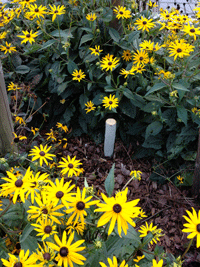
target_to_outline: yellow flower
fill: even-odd
[[[112,71],[117,65],[119,61],[119,59],[115,58],[117,57],[113,58],[113,55],[111,55],[107,54],[105,57],[104,56],[100,62],[101,62],[101,65],[100,65],[102,69],[106,69],[106,71],[110,70]]]
[[[139,26],[138,27],[138,30],[146,31],[149,32],[149,29],[153,28],[155,25],[155,23],[151,21],[154,19],[148,19],[142,16],[141,15],[141,19],[137,19],[135,23],[135,25]]]
[[[170,91],[170,96],[173,97],[179,98],[178,97],[178,92],[179,91],[175,90],[171,92]]]
[[[29,248],[26,252],[26,254],[24,250],[21,250],[18,257],[9,253],[8,252],[9,257],[8,260],[6,260],[2,258],[1,259],[2,262],[5,267],[18,266],[35,266],[37,260],[34,256],[34,254],[33,254],[29,256]]]
[[[96,109],[96,107],[95,107],[93,102],[92,101],[88,101],[85,105],[86,107],[85,111],[86,109],[86,113],[92,112],[91,111]]]
[[[49,3],[50,10],[51,9],[48,13],[48,14],[52,14],[53,15],[52,18],[52,22],[56,19],[57,15],[60,15],[65,14],[65,7],[64,5],[60,6],[61,5],[55,6],[56,5],[51,6]]]
[[[47,242],[47,245],[51,248],[58,252],[57,256],[54,260],[58,261],[58,266],[61,266],[68,267],[69,264],[71,266],[69,267],[73,267],[73,262],[77,264],[78,265],[84,265],[83,261],[84,261],[87,259],[81,255],[82,254],[76,253],[85,249],[85,247],[80,247],[80,245],[86,240],[79,240],[76,242],[72,244],[71,244],[74,238],[74,231],[69,237],[67,241],[67,236],[66,231],[64,231],[62,236],[62,240],[60,240],[58,236],[55,233],[54,238],[54,239],[57,244],[57,245],[53,243],[49,242]]]
[[[61,170],[61,174],[65,175],[66,174],[68,173],[68,176],[71,177],[74,175],[77,175],[77,172],[79,172],[79,165],[81,165],[83,164],[79,161],[81,160],[76,160],[76,156],[73,156],[75,157],[71,159],[69,155],[68,154],[67,159],[63,158],[61,159],[64,161],[60,161],[59,164],[61,164],[57,167],[59,168],[63,168],[63,170]]]
[[[124,78],[128,78],[127,77],[130,73],[130,71],[123,69],[121,69],[119,74],[124,75]]]
[[[118,7],[116,7],[113,9],[114,13],[118,14],[116,16],[118,19],[123,18],[121,19],[127,18],[125,19],[130,18],[132,17],[131,12],[132,11],[127,10],[126,7],[120,6],[118,4]]]
[[[187,34],[189,34],[189,36],[193,36],[194,38],[195,41],[196,39],[196,35],[200,35],[200,27],[196,28],[198,27],[194,27],[194,25],[190,25],[188,21],[188,25],[184,25],[184,28],[181,30],[183,31]]]
[[[47,14],[46,10],[47,10],[46,6],[41,6],[43,5],[37,6],[37,4],[34,4],[29,6],[30,12],[30,16],[31,14],[34,18],[37,17],[39,18],[40,17],[44,18],[44,15]]]
[[[97,17],[95,13],[90,13],[92,14],[87,14],[86,19],[90,21],[92,21],[96,20]]]
[[[68,206],[72,208],[68,208],[65,212],[68,214],[73,212],[73,213],[69,218],[67,222],[67,224],[71,224],[75,217],[74,225],[75,224],[79,221],[80,218],[81,223],[84,224],[84,216],[87,216],[86,208],[87,209],[91,208],[89,207],[96,204],[100,201],[99,200],[89,201],[91,200],[93,196],[88,196],[90,197],[85,198],[86,194],[86,189],[84,188],[83,187],[82,196],[79,187],[77,187],[77,192],[74,197],[69,198],[69,201]]]
[[[64,99],[63,99],[59,101],[61,102],[59,103],[63,104],[67,101]]]
[[[40,166],[44,165],[43,164],[43,160],[48,166],[48,162],[47,159],[49,160],[53,160],[52,156],[53,157],[57,157],[53,154],[48,153],[51,148],[51,146],[49,147],[48,148],[46,144],[44,148],[42,144],[40,144],[40,148],[36,147],[38,146],[34,146],[34,148],[29,152],[32,152],[28,155],[31,156],[35,156],[32,159],[32,161],[34,161],[38,159],[39,159]]]
[[[100,207],[96,209],[95,212],[105,212],[99,219],[97,227],[98,227],[102,226],[106,224],[110,221],[110,225],[109,227],[108,234],[109,236],[112,232],[115,226],[116,221],[117,221],[118,227],[118,232],[121,237],[121,232],[123,228],[125,235],[127,234],[128,226],[127,222],[134,227],[136,225],[132,218],[136,217],[139,212],[140,208],[141,207],[134,207],[138,204],[139,200],[139,199],[134,200],[129,202],[127,202],[127,196],[128,188],[127,188],[123,191],[119,192],[115,195],[115,199],[114,197],[107,198],[103,193],[101,195],[105,203],[98,203],[97,206]]]
[[[62,145],[62,148],[65,149],[66,149],[67,145],[67,139],[65,138],[61,138],[63,139],[59,139],[58,142],[59,145]]]
[[[58,127],[56,128],[63,130],[66,134],[68,131],[68,127],[67,126],[62,124],[62,123],[57,122],[56,126]]]
[[[72,222],[69,226],[67,222],[67,229],[66,227],[67,233],[68,235],[72,233],[74,231],[76,231],[78,235],[83,235],[83,233],[86,227],[85,228],[86,223],[78,222],[77,223],[73,222]]]
[[[19,85],[12,83],[14,82],[10,82],[8,86],[8,90],[7,88],[8,91],[14,90],[13,91],[19,90],[22,88],[17,86]]]
[[[23,120],[24,119],[18,116],[15,117],[15,122],[19,122],[20,126],[22,124],[26,125],[25,121]]]
[[[180,184],[184,183],[183,182],[184,177],[181,177],[180,175],[176,177],[178,178],[176,179],[178,179]]]
[[[148,6],[152,8],[154,7],[158,7],[158,6],[155,1],[154,3],[150,1],[148,2],[150,3],[147,3]]]
[[[133,179],[134,181],[135,179],[140,181],[141,180],[141,176],[142,172],[140,171],[139,171],[133,170],[135,171],[131,171],[130,175]]]
[[[140,44],[139,46],[141,47],[141,50],[150,51],[148,52],[153,51],[154,45],[154,41],[153,43],[150,39],[149,41],[145,40],[141,43]]]
[[[32,44],[34,42],[35,42],[34,38],[36,38],[38,34],[38,32],[32,33],[32,31],[31,29],[29,33],[29,31],[23,31],[21,32],[25,35],[17,35],[17,37],[19,37],[25,40],[21,41],[21,45],[22,43],[26,43],[28,42]]]
[[[162,259],[157,263],[155,259],[153,259],[152,262],[153,265],[150,267],[162,267],[163,265],[163,260]]]
[[[192,208],[193,213],[187,210],[186,211],[189,217],[185,216],[183,216],[187,222],[187,223],[183,225],[184,227],[183,232],[190,233],[187,237],[189,239],[193,239],[196,235],[196,246],[197,248],[200,247],[200,210],[198,211],[198,215],[197,213],[193,207]]]
[[[109,258],[107,258],[109,266],[110,267],[118,267],[117,259],[114,255],[113,257],[113,261]],[[119,267],[128,267],[128,264],[125,263],[125,260],[123,260],[121,264],[120,263]],[[102,263],[104,262],[100,262],[98,263],[102,266],[100,267],[107,267],[106,264]]]
[[[132,57],[130,50],[124,50],[122,56],[123,60],[128,61],[130,61]]]
[[[99,53],[103,51],[104,50],[100,50],[100,46],[95,45],[95,48],[88,48],[92,51],[91,54],[94,54],[96,57],[96,55],[98,56],[101,54]]]
[[[72,76],[75,76],[71,79],[73,80],[77,80],[79,82],[83,79],[84,79],[86,75],[85,76],[84,72],[82,72],[81,68],[78,72],[78,70],[74,70],[72,74]]]
[[[157,226],[153,226],[153,224],[152,222],[149,226],[147,222],[145,222],[145,225],[147,226],[142,225],[138,231],[139,232],[141,233],[140,237],[144,237],[148,235],[149,232],[151,232],[153,236],[152,241],[151,239],[150,244],[157,243],[157,241],[160,241],[160,237],[164,235],[162,233],[161,235],[162,229],[157,229]]]
[[[194,46],[191,45],[186,43],[184,39],[179,39],[181,40],[175,40],[174,44],[172,41],[171,44],[169,46],[170,57],[173,56],[175,61],[177,57],[183,58],[185,56],[189,56],[191,51],[193,51]]]
[[[50,133],[46,133],[47,136],[48,134],[48,136],[47,140],[51,140],[49,141],[53,142],[57,140],[54,132],[53,129],[50,129]]]
[[[104,103],[103,105],[105,108],[109,108],[110,111],[113,107],[114,108],[118,107],[118,98],[115,98],[115,95],[112,96],[110,93],[109,99],[106,95],[102,101],[102,103]]]
[[[141,51],[137,50],[137,52],[133,54],[133,60],[135,64],[141,64],[145,65],[143,64],[148,64],[149,60],[148,54],[144,51],[142,49]]]
[[[14,136],[13,141],[11,144],[14,142],[15,143],[17,143],[22,140],[26,140],[28,138],[25,136],[19,135],[19,136],[15,133],[13,131]]]
[[[6,42],[6,45],[5,46],[1,45],[0,48],[1,51],[4,51],[4,54],[8,54],[7,53],[11,54],[11,53],[16,51],[16,47],[12,47],[11,44],[11,43]]]
[[[52,235],[57,233],[56,229],[56,225],[53,225],[53,221],[49,220],[47,217],[44,219],[40,219],[38,223],[36,224],[32,224],[30,225],[34,226],[34,230],[38,232],[37,236],[42,236],[42,239],[40,240],[44,241],[44,240]]]
[[[8,32],[3,32],[1,33],[0,34],[0,39],[4,39],[6,37],[7,33]]]
[[[35,137],[36,132],[40,131],[39,130],[39,128],[35,128],[35,130],[32,126],[31,129],[31,131]]]
[[[55,257],[55,253],[54,250],[46,245],[44,241],[43,242],[43,246],[44,248],[41,247],[39,243],[38,246],[37,250],[36,248],[36,253],[34,253],[35,258],[39,261],[41,262],[37,265],[40,266],[45,266],[52,267],[56,265],[50,263],[54,260]]]

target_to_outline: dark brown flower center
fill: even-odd
[[[68,168],[73,168],[74,167],[72,163],[69,163],[68,166]]]
[[[122,15],[123,15],[123,11],[120,11],[119,14]]]
[[[19,179],[19,180],[16,181],[15,184],[16,187],[21,187],[23,185],[23,181]]]
[[[114,103],[111,101],[109,101],[109,104],[112,105]]]
[[[45,260],[49,261],[51,257],[50,253],[44,253],[43,256],[44,260]]]
[[[182,52],[182,50],[183,49],[179,48],[177,50],[178,53]]]
[[[59,12],[57,10],[53,12],[55,13],[55,14]]]
[[[42,210],[43,215],[44,214],[48,214],[48,210],[45,208],[43,209]]]
[[[200,224],[198,224],[197,226],[197,230],[200,234]]]
[[[39,155],[41,156],[45,156],[45,152],[44,151],[40,151]]]
[[[97,49],[94,50],[96,51],[94,52],[99,53],[99,50]]]
[[[121,205],[117,204],[116,203],[113,207],[113,211],[116,213],[120,213],[122,209]]]
[[[80,75],[77,75],[77,78],[80,78]]]
[[[142,57],[140,57],[139,60],[141,61],[145,58]]]
[[[20,262],[18,262],[14,264],[14,267],[22,267],[22,263]]]
[[[79,210],[83,210],[85,207],[85,203],[81,201],[80,201],[76,204],[76,208]]]
[[[190,29],[191,34],[192,33],[195,33],[195,29]]]
[[[6,49],[9,50],[11,48],[7,46]]]
[[[169,16],[170,15],[166,15],[167,19]]]
[[[36,7],[35,12],[39,12],[39,9],[37,8]]]
[[[112,64],[112,62],[108,62],[108,65],[111,66]]]
[[[17,137],[18,138],[14,138],[14,142],[17,143],[19,142],[19,138]]]
[[[145,21],[143,21],[143,25],[146,25],[148,23]]]
[[[91,16],[90,20],[93,21],[93,18]]]
[[[26,37],[29,38],[30,38],[30,34],[27,34]]]
[[[56,194],[57,199],[58,198],[62,198],[64,194],[62,191],[58,191]]]
[[[37,183],[36,182],[32,182],[32,185],[29,187],[33,188],[36,187]]]
[[[64,247],[62,247],[59,252],[62,257],[66,257],[67,256],[69,251],[68,252],[68,248]]]
[[[46,227],[45,225],[44,232],[48,234],[51,233],[52,229],[53,228],[49,225],[47,225]]]

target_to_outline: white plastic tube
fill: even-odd
[[[105,134],[104,147],[104,156],[109,157],[111,157],[113,155],[115,139],[116,135],[116,120],[111,118],[106,120]]]

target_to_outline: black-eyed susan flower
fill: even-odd
[[[87,224],[80,222],[72,222],[72,223],[68,225],[68,223],[66,229],[68,235],[75,231],[75,233],[76,231],[78,235],[83,235],[83,233],[86,227],[84,226]]]
[[[22,124],[26,125],[26,123],[22,117],[16,116],[15,118],[15,122],[17,122],[21,125]]]
[[[181,40],[175,40],[175,41],[170,43],[169,48],[170,57],[173,56],[174,56],[174,60],[178,59],[177,58],[177,57],[182,58],[186,56],[189,56],[192,51],[194,50],[194,46],[191,45],[186,43],[187,42],[183,39],[179,39]]]
[[[38,266],[46,266],[51,267],[55,266],[53,262],[53,261],[55,257],[55,253],[53,249],[49,247],[48,246],[43,240],[43,247],[38,244],[38,248],[36,249],[36,253],[34,253],[35,258],[39,261]]]
[[[124,259],[120,265],[118,265],[117,260],[118,259],[114,256],[113,255],[113,260],[112,260],[109,258],[107,258],[108,262],[108,265],[104,264],[106,263],[100,262],[98,263],[102,266],[100,267],[119,267],[117,266],[122,267],[128,267],[128,263],[127,265]]]
[[[81,68],[78,72],[78,70],[74,70],[72,74],[72,76],[75,76],[71,79],[73,80],[77,80],[79,82],[83,79],[84,79],[86,75],[85,76],[84,72],[82,72]]]
[[[119,192],[113,197],[108,198],[102,193],[101,195],[105,203],[99,203],[97,204],[98,208],[94,211],[97,212],[104,212],[104,213],[100,218],[98,222],[97,227],[98,227],[102,226],[106,224],[110,221],[110,227],[109,225],[108,235],[110,235],[115,227],[115,223],[117,222],[119,235],[121,236],[121,231],[123,230],[126,236],[128,228],[128,223],[134,227],[136,225],[132,218],[135,218],[139,212],[140,211],[140,207],[134,207],[138,204],[139,200],[139,199],[127,202],[127,196],[128,188],[127,188],[123,191]]]
[[[86,109],[86,113],[92,112],[91,111],[96,109],[96,107],[95,107],[93,102],[92,101],[88,101],[85,105],[86,107],[85,111]]]
[[[159,6],[155,3],[157,2],[153,2],[149,1],[150,2],[146,4],[151,8],[156,7],[157,7]]]
[[[158,261],[160,262],[156,263],[158,262],[154,259],[153,258],[152,263],[153,265],[150,267],[162,267],[163,265],[163,260],[162,259]]]
[[[1,262],[2,261],[4,266],[7,267],[16,266],[14,267],[29,266],[35,266],[35,264],[37,260],[34,256],[33,254],[29,256],[29,250],[26,251],[26,254],[24,250],[21,250],[18,257],[9,253],[8,252],[9,257],[8,260],[1,258]]]
[[[39,192],[42,188],[48,181],[49,174],[45,173],[42,173],[38,172],[34,175],[35,174],[31,174],[28,178],[30,183],[28,187],[27,188],[26,198],[27,200],[30,194],[32,205],[34,202],[34,200],[37,195],[38,195],[38,190]]]
[[[66,133],[69,131],[67,126],[62,124],[63,123],[57,122],[56,126],[57,128],[62,130]]]
[[[95,45],[95,48],[88,48],[92,51],[91,54],[95,54],[93,55],[97,56],[95,55],[99,56],[100,54],[100,52],[104,51],[100,49],[100,46]]]
[[[6,41],[5,45],[1,45],[0,48],[1,51],[4,51],[4,54],[8,54],[7,53],[11,54],[11,53],[16,51],[16,47],[12,46],[11,47],[11,43],[9,43]]]
[[[62,145],[62,148],[65,149],[66,149],[68,142],[67,144],[67,139],[65,138],[61,138],[63,139],[59,139],[58,142],[59,145]]]
[[[34,5],[31,5],[28,7],[30,11],[30,16],[31,14],[34,18],[36,17],[40,18],[40,17],[44,18],[44,15],[47,14],[47,10],[46,6],[40,5],[41,6],[37,6],[37,4],[32,4]]]
[[[115,7],[113,10],[116,15],[117,19],[123,18],[121,19],[124,19],[125,17],[125,19],[133,17],[131,15],[131,11],[126,9],[127,8],[119,5],[117,6],[119,7]]]
[[[96,20],[97,17],[95,13],[89,13],[91,14],[87,14],[86,17],[87,20],[92,21]]]
[[[130,172],[130,175],[134,181],[135,179],[140,181],[141,180],[141,176],[142,172],[138,170],[139,171],[135,170]]]
[[[110,111],[113,107],[114,108],[118,107],[118,102],[119,102],[118,98],[115,97],[115,95],[111,95],[111,93],[109,97],[105,96],[103,100],[102,101],[103,105],[105,108],[109,108]]]
[[[60,179],[62,180],[56,179],[54,184],[52,181],[49,181],[49,186],[48,184],[45,188],[45,191],[49,199],[53,202],[54,206],[56,206],[57,205],[59,201],[64,205],[67,207],[68,207],[68,201],[74,194],[75,193],[71,193],[72,189],[76,186],[74,185],[72,185],[70,186],[71,181],[65,183],[64,180],[64,178]]]
[[[8,32],[3,32],[1,33],[0,34],[0,40],[4,39],[6,37],[7,33]]]
[[[58,6],[52,5],[54,6],[49,5],[49,6],[51,10],[47,12],[49,13],[47,14],[53,15],[52,18],[52,22],[55,20],[58,15],[62,15],[65,14],[65,7],[64,5],[60,6],[59,4]]]
[[[161,240],[159,238],[164,235],[162,233],[161,235],[162,229],[158,229],[157,226],[153,226],[153,224],[152,222],[149,226],[147,222],[146,221],[144,226],[143,224],[138,231],[139,232],[141,233],[140,237],[144,237],[147,236],[149,232],[151,232],[153,236],[152,241],[151,239],[150,244],[156,243]]]
[[[133,66],[133,67],[130,69],[136,73],[138,73],[143,74],[141,73],[147,70],[144,68],[144,65],[139,63],[139,64]]]
[[[176,177],[180,184],[183,184],[183,181],[184,177],[181,177],[180,175]]]
[[[34,137],[35,135],[39,130],[39,128],[35,128],[31,127],[31,132],[33,133]]]
[[[29,42],[31,45],[34,41],[35,43],[35,41],[34,37],[35,39],[38,35],[38,32],[33,33],[31,29],[30,31],[23,31],[21,32],[25,35],[17,35],[17,37],[19,37],[23,39],[21,42],[22,43],[20,44]]]
[[[132,57],[130,50],[124,50],[122,56],[123,60],[128,61],[129,61],[133,58]]]
[[[130,73],[130,71],[123,69],[121,69],[119,74],[124,75],[124,78],[128,78],[127,77]]]
[[[18,85],[12,82],[10,82],[7,88],[8,91],[14,90],[12,91],[20,90],[21,88],[22,87],[18,87]]]
[[[76,242],[72,244],[74,237],[74,233],[71,234],[67,241],[67,236],[66,231],[64,231],[62,236],[62,240],[60,240],[58,236],[55,233],[54,238],[54,239],[57,244],[51,243],[52,242],[47,242],[47,245],[51,248],[58,252],[57,256],[56,256],[55,260],[58,261],[58,266],[61,266],[68,267],[69,264],[71,266],[69,267],[73,267],[73,262],[79,265],[84,265],[83,261],[84,261],[87,259],[81,255],[82,254],[76,253],[85,249],[85,247],[80,247],[80,245],[86,240],[79,240]]]
[[[144,256],[140,250],[138,252],[137,250],[137,255],[134,257],[137,257],[133,259],[133,261],[138,263],[140,261],[145,257],[145,254]]]
[[[60,173],[64,175],[68,173],[68,176],[71,177],[74,175],[77,175],[77,173],[79,170],[79,165],[81,165],[83,164],[79,161],[81,160],[76,160],[76,156],[73,156],[75,157],[71,159],[69,155],[68,154],[67,159],[62,157],[62,161],[59,162],[60,165],[57,166],[60,168],[64,168],[60,171],[62,172]]]
[[[149,59],[148,55],[146,51],[142,50],[141,51],[137,50],[137,52],[133,54],[133,58],[134,64],[144,64],[142,65],[148,64],[149,60]]]
[[[68,214],[73,213],[69,218],[67,222],[67,224],[71,224],[74,219],[74,223],[77,223],[79,220],[80,219],[82,224],[84,224],[84,216],[88,216],[87,215],[86,209],[91,208],[89,207],[96,204],[100,201],[98,200],[90,201],[92,198],[92,196],[86,197],[85,199],[86,193],[86,189],[84,188],[83,187],[82,196],[79,187],[77,187],[77,192],[73,198],[72,196],[69,200],[68,206],[72,208],[68,208],[65,212]]]
[[[139,44],[141,45],[139,45],[142,51],[143,50],[150,52],[153,51],[154,45],[154,41],[153,43],[150,39],[149,41],[145,40],[141,43]]]
[[[48,136],[47,139],[48,140],[52,142],[52,143],[57,140],[56,135],[56,133],[52,130],[54,129],[50,129],[50,132],[45,134]]]
[[[100,62],[101,62],[101,65],[100,65],[102,69],[105,69],[107,71],[111,70],[111,71],[118,65],[119,61],[120,60],[116,58],[118,57],[112,58],[115,56],[107,54],[105,57],[104,56]]]
[[[141,15],[141,19],[137,19],[135,23],[135,25],[137,25],[138,30],[140,30],[149,32],[149,29],[153,28],[155,25],[155,23],[151,21],[154,19],[148,19],[142,16]]]
[[[7,182],[1,185],[1,195],[6,196],[11,195],[13,196],[13,200],[12,198],[14,204],[16,203],[18,196],[22,202],[25,202],[25,194],[27,190],[27,186],[28,188],[31,184],[29,180],[29,178],[32,174],[32,172],[29,167],[26,172],[24,176],[18,177],[17,177],[12,173],[8,171],[7,172],[8,179],[7,177],[0,178],[5,181]]]
[[[53,154],[48,153],[51,148],[51,146],[49,147],[48,148],[46,144],[43,148],[43,146],[44,145],[40,144],[40,147],[35,146],[33,147],[35,148],[31,149],[29,156],[33,156],[32,159],[32,161],[38,160],[39,159],[40,166],[42,166],[44,161],[45,162],[47,166],[48,164],[47,158],[49,160],[53,160],[53,157],[57,157]]]
[[[33,206],[29,206],[29,210],[26,212],[30,213],[29,220],[36,219],[36,223],[37,222],[41,219],[45,219],[46,217],[55,222],[58,224],[61,224],[60,220],[56,217],[60,217],[64,215],[60,212],[57,211],[62,208],[63,208],[63,205],[61,204],[57,206],[54,206],[50,199],[49,200],[45,194],[40,195],[42,196],[35,197],[35,202],[37,203]]]
[[[194,239],[192,238],[196,237],[196,246],[197,248],[200,247],[200,211],[199,209],[198,214],[192,206],[192,212],[191,212],[187,210],[186,211],[188,215],[188,218],[187,216],[183,216],[184,218],[187,222],[186,224],[183,224],[184,228],[182,231],[187,233],[191,233],[186,237],[189,239]]]
[[[196,36],[199,35],[200,35],[200,27],[194,27],[194,25],[190,25],[188,21],[188,24],[183,26],[185,27],[181,30],[190,36],[194,37],[194,40],[196,40]]]
[[[56,234],[57,233],[56,229],[56,225],[53,225],[53,221],[52,221],[46,217],[47,218],[40,219],[37,224],[35,223],[30,225],[34,226],[34,230],[38,232],[37,236],[41,236],[43,238],[40,240],[44,241],[44,240],[52,235]]]

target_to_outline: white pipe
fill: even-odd
[[[114,147],[116,132],[116,120],[111,118],[106,120],[105,136],[104,145],[104,156],[109,157],[111,157],[113,155]]]

